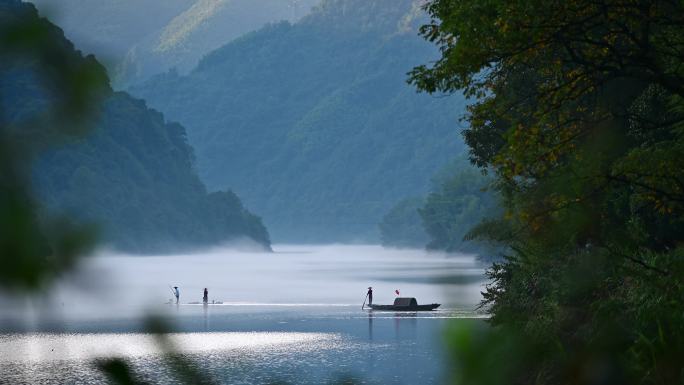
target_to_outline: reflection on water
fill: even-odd
[[[368,336],[369,340],[373,340],[373,317],[374,319],[372,312],[369,311],[368,314]]]
[[[57,334],[53,333],[31,333],[29,334],[12,334],[0,335],[0,363],[35,362],[74,360],[79,361],[110,357],[120,357],[133,358],[160,355],[161,353],[153,335],[138,333],[102,333],[98,334],[84,333]],[[207,354],[231,350],[252,351],[282,349],[301,351],[326,348],[340,344],[340,336],[330,333],[316,333],[248,332],[226,333],[209,332],[211,333],[168,333],[168,338],[177,348],[180,353],[203,353]]]
[[[30,335],[0,335],[0,368],[2,375],[0,382],[16,384],[25,383],[57,384],[66,383],[101,383],[104,379],[90,364],[94,359],[113,356],[126,358],[135,365],[136,371],[160,383],[173,382],[163,365],[153,336],[142,334],[34,334]],[[235,379],[267,380],[289,374],[284,364],[293,363],[291,370],[299,370],[313,364],[305,360],[319,361],[329,355],[345,356],[340,351],[356,349],[335,334],[313,333],[189,333],[171,334],[170,338],[180,349],[181,353],[192,359],[205,371],[214,374],[216,378],[232,383],[240,383]],[[299,364],[299,358],[306,359]]]
[[[54,384],[70,383],[99,384],[104,380],[92,367],[92,360],[99,357],[120,356],[129,358],[136,371],[156,383],[170,383],[172,379],[162,362],[152,336],[144,333],[141,318],[151,311],[165,318],[178,332],[171,337],[186,356],[222,383],[241,384],[260,384],[281,380],[296,384],[318,384],[351,375],[368,383],[389,384],[439,384],[446,365],[441,331],[450,319],[487,317],[474,311],[480,299],[484,281],[481,266],[470,256],[451,257],[414,250],[387,250],[373,246],[275,246],[284,253],[260,254],[218,249],[199,254],[149,257],[101,255],[90,260],[80,273],[63,282],[48,298],[21,303],[0,302],[5,310],[0,316],[0,362],[0,382]],[[439,310],[431,312],[384,312],[360,310],[367,286],[374,286],[376,303],[392,303],[395,289],[400,289],[403,296],[416,296],[420,303],[443,303]],[[172,297],[168,286],[180,286],[181,304],[164,304]],[[209,287],[210,305],[201,304],[203,287]]]

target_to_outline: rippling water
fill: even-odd
[[[0,379],[2,383],[79,384],[100,383],[104,380],[92,364],[95,359],[114,356],[126,358],[140,375],[157,383],[172,383],[172,377],[163,363],[154,336],[145,333],[142,320],[149,313],[158,314],[177,330],[168,337],[180,351],[218,381],[233,384],[258,384],[280,381],[317,384],[351,376],[363,383],[418,384],[441,383],[448,363],[442,342],[443,327],[454,319],[486,317],[475,311],[484,282],[482,267],[471,256],[448,256],[413,250],[388,250],[374,246],[276,246],[273,254],[250,253],[221,249],[186,255],[144,257],[102,254],[90,259],[77,274],[67,278],[48,297],[19,301],[1,300],[4,311],[0,315]],[[367,285],[374,286],[375,303],[392,303],[397,288],[403,296],[414,296],[422,303],[443,303],[438,311],[417,313],[361,311]],[[171,297],[169,285],[181,287],[181,304],[165,304]],[[210,301],[221,302],[206,306],[200,305],[203,287],[209,287]]]

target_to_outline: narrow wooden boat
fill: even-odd
[[[441,304],[432,304],[418,305],[417,300],[412,297],[400,297],[396,298],[393,305],[381,305],[371,304],[367,306],[373,310],[386,311],[430,311],[438,308]]]

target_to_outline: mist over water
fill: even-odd
[[[203,288],[208,288],[210,301],[220,301],[225,306],[315,306],[361,306],[368,286],[373,286],[375,303],[391,303],[395,297],[394,289],[399,289],[402,296],[416,297],[420,303],[443,303],[442,309],[473,310],[480,301],[483,282],[483,267],[471,256],[427,252],[423,250],[399,250],[370,245],[355,246],[343,245],[312,246],[308,245],[275,245],[273,253],[242,251],[229,248],[218,248],[196,253],[145,257],[119,254],[101,253],[85,260],[78,271],[65,279],[44,297],[31,302],[32,311],[50,310],[44,315],[69,319],[143,316],[152,312],[168,312],[170,307],[164,303],[173,299],[172,286],[179,286],[181,303],[202,302]],[[23,303],[20,310],[27,311]]]
[[[42,298],[34,298],[21,303],[6,304],[0,320],[0,369],[18,383],[61,383],[74,381],[73,373],[80,373],[81,383],[95,383],[103,379],[89,364],[96,358],[112,356],[128,357],[140,373],[159,374],[159,352],[151,335],[146,333],[142,321],[148,314],[158,314],[178,332],[170,335],[182,352],[195,360],[209,372],[219,372],[218,380],[229,383],[261,383],[276,379],[289,379],[293,383],[317,383],[348,374],[380,383],[438,383],[446,364],[441,337],[445,326],[455,318],[479,318],[487,316],[475,311],[485,283],[482,266],[473,256],[430,253],[423,250],[398,250],[369,245],[275,245],[273,253],[242,251],[226,247],[188,254],[151,256],[143,257],[102,252],[85,261],[79,269]],[[419,303],[442,303],[438,311],[411,313],[360,310],[368,285],[374,288],[374,303],[393,303],[398,288],[402,296],[416,297]],[[180,304],[176,305],[171,286],[180,287]],[[209,289],[209,306],[201,305],[204,287]]]

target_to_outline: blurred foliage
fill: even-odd
[[[30,8],[21,6],[19,1],[0,1],[0,74],[19,68],[35,77],[41,92],[49,97],[49,101],[36,113],[13,109],[19,95],[7,92],[3,75],[0,96],[0,266],[0,285],[6,289],[31,291],[43,288],[61,273],[71,268],[79,257],[93,245],[93,229],[73,225],[67,219],[41,216],[30,193],[29,164],[32,154],[55,144],[64,136],[84,133],[89,127],[85,124],[108,88],[104,71],[91,57],[83,59],[68,46],[55,43],[51,24],[45,20],[37,18]],[[37,90],[25,89],[19,92],[37,92]]]
[[[510,251],[506,261],[494,264],[489,274],[493,281],[485,293],[485,304],[491,311],[493,328],[469,337],[467,332],[456,332],[454,339],[460,383],[614,384],[619,383],[662,384],[684,383],[684,247],[684,170],[681,166],[684,142],[684,4],[679,1],[517,1],[433,0],[425,5],[433,20],[421,29],[423,36],[438,45],[443,57],[429,66],[419,66],[410,73],[410,82],[427,92],[464,92],[476,98],[466,118],[471,127],[464,132],[472,162],[493,172],[495,184],[504,201],[505,214],[476,228],[470,235],[499,242]],[[474,360],[495,363],[505,374],[499,375]]]

